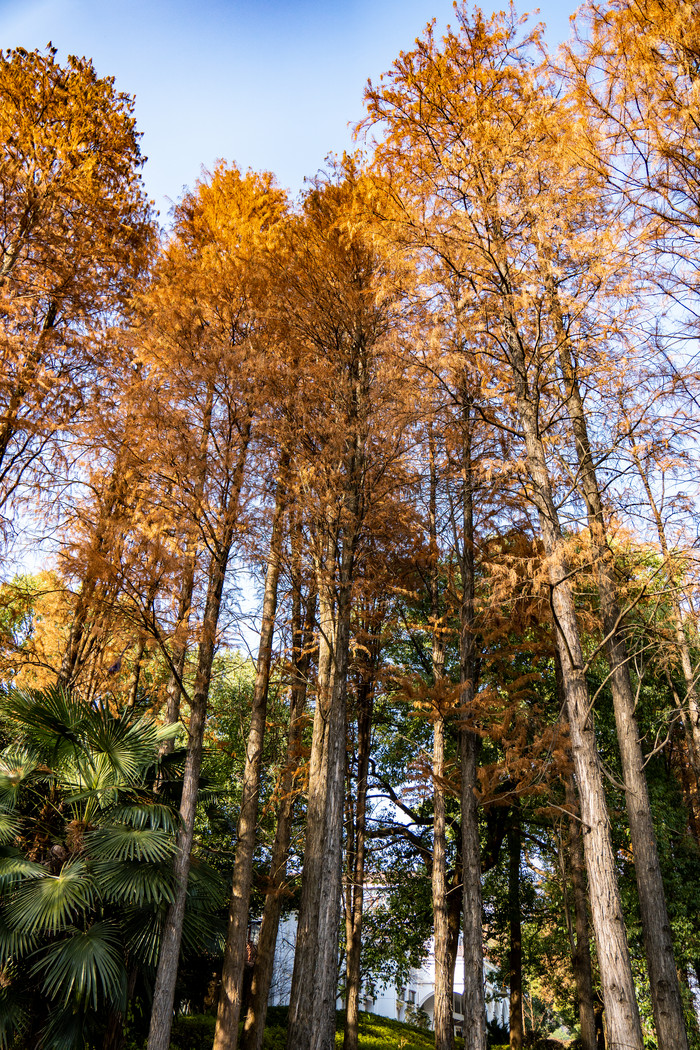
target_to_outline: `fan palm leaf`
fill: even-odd
[[[31,972],[40,978],[43,991],[50,998],[65,1002],[75,999],[83,1005],[96,1010],[101,997],[117,1007],[124,1008],[126,993],[126,975],[123,962],[118,928],[113,924],[103,921],[96,922],[85,931],[70,927],[65,930],[65,936],[51,944],[42,951]]]
[[[41,933],[45,935],[53,935],[66,928],[76,917],[89,911],[95,903],[96,895],[93,877],[85,862],[80,858],[67,861],[56,876],[46,872],[40,877],[35,877],[23,883],[14,893],[9,901],[8,914],[8,923],[11,929],[24,934]]]

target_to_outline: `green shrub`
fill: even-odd
[[[207,1050],[213,1045],[216,1017],[209,1015],[184,1015],[176,1018],[172,1025],[171,1036],[171,1050]]]

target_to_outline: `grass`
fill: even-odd
[[[370,1013],[360,1012],[359,1050],[434,1050],[434,1033]],[[173,1024],[171,1050],[210,1050],[213,1040],[215,1019],[212,1015],[180,1016]],[[287,1007],[269,1008],[262,1050],[285,1050]],[[339,1011],[337,1023],[336,1047],[341,1049],[343,1038],[343,1015]],[[455,1042],[455,1050],[461,1050],[464,1042],[458,1038]]]

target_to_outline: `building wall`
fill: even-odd
[[[360,1007],[384,1017],[402,1021],[406,1020],[412,1009],[419,1008],[425,1011],[432,1027],[434,1008],[435,963],[432,940],[424,961],[419,970],[411,970],[405,986],[398,990],[393,982],[376,982],[372,988],[364,987],[365,996],[360,999]],[[297,924],[296,915],[292,914],[281,920],[276,950],[269,1005],[287,1005],[290,998]],[[489,977],[495,969],[485,961],[486,1018],[507,1026],[508,1019],[508,998]],[[458,1035],[462,1018],[461,1001],[464,987],[463,976],[463,952],[460,944],[455,972],[455,1025]],[[338,1009],[343,1005],[339,999]]]

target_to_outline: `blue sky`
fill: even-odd
[[[50,39],[63,59],[68,53],[91,56],[100,75],[114,75],[118,88],[136,96],[136,117],[148,162],[143,173],[147,188],[165,220],[169,206],[199,175],[201,164],[210,167],[219,156],[247,168],[272,170],[282,185],[297,193],[305,176],[313,176],[329,152],[352,147],[349,125],[362,117],[362,93],[368,76],[376,81],[402,49],[409,48],[432,16],[442,27],[452,16],[452,0],[341,0],[323,3],[314,0],[202,0],[197,4],[171,0],[0,0],[0,47],[43,48]],[[552,46],[569,36],[568,19],[578,5],[570,0],[545,0],[538,5]],[[493,8],[484,0],[481,7],[487,14]]]

